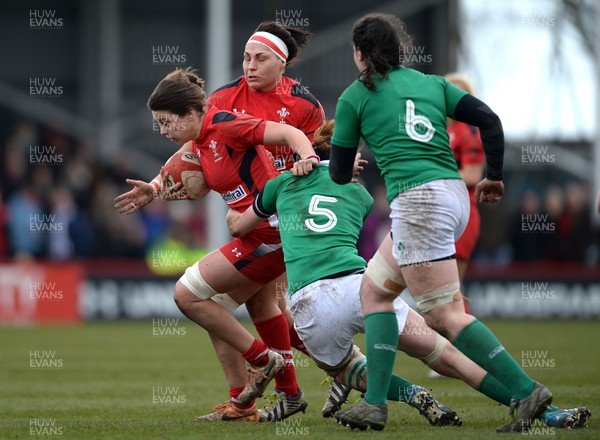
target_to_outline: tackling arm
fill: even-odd
[[[355,161],[357,157],[357,148],[348,148],[332,145],[331,148],[329,170],[331,179],[338,184],[346,184],[351,182],[355,171]]]
[[[301,159],[295,163],[291,173],[300,176],[309,174],[319,163],[319,159],[314,150],[310,141],[302,131],[291,126],[268,121],[267,120],[264,133],[264,144],[269,145],[289,145],[295,153],[299,155]]]

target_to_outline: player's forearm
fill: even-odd
[[[452,116],[456,120],[479,127],[481,139],[486,158],[486,177],[491,180],[502,180],[503,161],[504,153],[504,135],[502,125],[498,116],[484,103],[471,95],[465,95],[458,103]]]
[[[285,136],[286,140],[286,144],[290,146],[297,155],[302,159],[312,156],[316,155],[314,150],[310,141],[303,132],[297,129],[292,130],[287,130]]]
[[[298,156],[302,159],[316,154],[310,141],[302,131],[291,126],[268,121],[265,127],[264,138],[264,144],[271,145],[289,145]]]
[[[331,145],[329,171],[331,179],[338,184],[346,184],[351,182],[354,172],[354,166],[357,152],[357,148],[348,148]]]

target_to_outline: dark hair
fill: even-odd
[[[404,54],[412,44],[412,40],[406,31],[406,26],[400,19],[393,15],[380,13],[371,13],[356,21],[352,30],[352,40],[355,48],[361,50],[366,66],[365,70],[361,72],[358,79],[370,90],[375,90],[374,77],[376,75],[385,79],[390,68],[403,65]]]
[[[309,41],[313,34],[306,30],[281,25],[274,21],[263,21],[258,26],[254,32],[268,32],[280,38],[286,45],[288,49],[288,57],[286,62],[286,66],[290,66],[294,64],[293,61],[297,56],[300,49],[304,47]]]
[[[333,134],[334,128],[334,121],[335,120],[331,119],[327,121],[316,130],[314,134],[314,139],[313,146],[315,153],[319,156],[321,160],[327,160],[330,158],[331,140]]]
[[[198,76],[192,68],[188,67],[187,69],[183,70],[179,68],[169,73],[156,87],[148,99],[147,106],[151,111],[168,111],[183,117],[191,108],[197,111],[201,114],[204,113],[204,107],[206,100],[206,94],[204,90],[204,80]]]

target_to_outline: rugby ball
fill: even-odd
[[[196,154],[188,151],[183,153],[179,152],[170,157],[163,167],[163,173],[168,174],[166,182],[167,187],[171,187],[180,182],[182,183],[185,194],[178,196],[174,194],[174,199],[195,200],[199,199],[207,195],[210,191],[206,183],[200,162]]]

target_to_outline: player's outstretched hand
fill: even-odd
[[[317,167],[319,162],[316,158],[312,157],[308,159],[302,159],[295,162],[291,170],[292,174],[295,176],[304,176],[309,174]]]
[[[357,183],[358,181],[357,177],[359,176],[364,169],[365,166],[368,165],[368,161],[363,159],[361,153],[357,151],[356,157],[355,155],[354,169],[352,181],[353,183]]]
[[[118,210],[119,214],[131,214],[137,210],[151,203],[154,198],[154,189],[152,185],[143,181],[137,180],[127,179],[126,183],[133,186],[133,189],[116,197],[114,207]]]
[[[499,202],[502,198],[504,194],[504,186],[502,181],[496,181],[485,178],[480,182],[478,183],[476,187],[474,196],[476,201],[482,203],[495,203]]]

